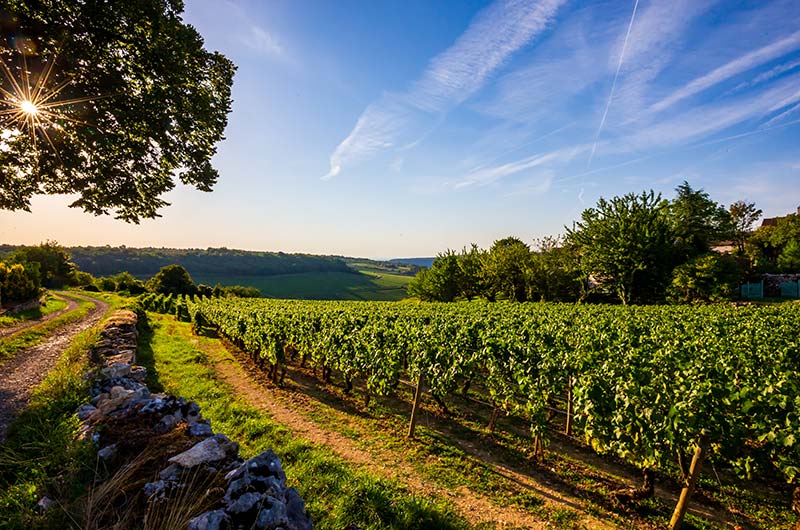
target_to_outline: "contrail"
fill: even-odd
[[[636,0],[623,44],[615,74],[612,85],[611,91],[599,126],[595,136],[593,145],[587,166],[589,168],[596,150],[598,140],[605,123],[610,106],[613,98],[618,77],[620,72],[629,38],[637,9],[640,0]]]

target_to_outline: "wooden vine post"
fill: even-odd
[[[418,411],[422,393],[423,382],[424,378],[421,372],[417,384],[415,394],[410,420],[408,433],[407,438],[413,438],[414,434]]]
[[[496,423],[500,413],[500,409],[496,404],[493,408],[489,423],[487,428],[491,433],[495,433]]]
[[[570,437],[572,434],[573,397],[572,390],[572,378],[568,376],[567,387],[567,404],[566,417],[565,434]]]
[[[706,455],[708,441],[709,431],[704,429],[701,434],[700,438],[690,466],[689,474],[687,478],[686,483],[681,492],[679,500],[672,517],[669,527],[670,530],[678,530],[682,524],[689,502],[697,483],[702,462]]]

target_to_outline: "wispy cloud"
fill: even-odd
[[[513,190],[506,196],[531,195],[541,195],[546,193],[551,190],[555,175],[555,170],[544,170],[525,179],[514,187]]]
[[[402,136],[414,136],[420,120],[447,111],[460,104],[479,90],[490,76],[506,63],[512,54],[530,42],[545,30],[565,0],[500,0],[477,14],[467,29],[450,48],[433,58],[420,78],[412,84],[410,90],[401,94],[385,94],[363,112],[351,133],[340,144],[330,157],[330,170],[324,178],[331,178],[339,174],[345,164],[355,162],[386,148],[415,141]]]
[[[263,55],[280,57],[284,55],[284,50],[275,37],[262,27],[255,25],[250,25],[247,33],[240,37],[240,41],[249,48]]]
[[[456,190],[474,186],[485,186],[506,177],[520,173],[524,171],[553,164],[565,163],[571,160],[580,153],[592,147],[587,145],[579,145],[542,154],[538,154],[515,161],[499,165],[477,168],[469,173],[453,185]]]
[[[800,75],[793,75],[769,89],[755,95],[730,101],[696,106],[670,119],[647,126],[633,132],[617,141],[617,147],[623,151],[633,149],[641,149],[653,147],[663,147],[705,137],[751,119],[759,119],[783,109],[800,101],[800,92],[798,88],[800,81]]]
[[[698,78],[685,85],[668,96],[650,107],[650,111],[659,112],[678,102],[739,74],[782,56],[800,47],[800,30],[789,36],[746,54],[717,68],[709,73]]]
[[[784,73],[789,72],[800,67],[800,60],[790,61],[790,62],[778,65],[758,75],[751,80],[741,83],[728,92],[728,94],[735,93],[745,89],[753,87],[770,80]]]
[[[773,117],[763,124],[762,124],[761,128],[764,129],[774,126],[780,123],[789,117],[799,112],[800,110],[800,103],[797,103],[786,110],[780,113]]]

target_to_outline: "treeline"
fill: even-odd
[[[48,241],[37,246],[23,247],[18,247],[4,255],[0,254],[0,300],[3,305],[23,302],[36,298],[41,292],[42,288],[57,288],[82,285],[83,278],[65,250],[56,243]]]
[[[96,276],[111,276],[124,272],[128,272],[137,277],[151,277],[166,265],[178,264],[195,276],[235,276],[288,274],[310,272],[352,272],[343,260],[333,257],[312,255],[246,251],[223,248],[192,249],[140,248],[122,247],[73,247],[68,249],[79,268]]]
[[[754,231],[752,227],[763,213],[754,204],[738,201],[726,208],[711,199],[707,193],[685,182],[676,188],[676,198],[668,201],[652,191],[599,200],[596,206],[584,210],[579,221],[567,228],[564,236],[549,237],[536,241],[533,248],[514,236],[498,240],[487,250],[474,245],[460,251],[448,250],[435,258],[431,268],[420,272],[409,285],[409,295],[428,301],[449,301],[478,298],[523,301],[618,301],[624,304],[642,303],[714,301],[734,298],[743,279],[765,272],[796,272],[800,270],[800,215],[790,214]]]
[[[171,264],[163,267],[147,280],[141,280],[126,270],[111,276],[96,277],[78,267],[67,250],[54,241],[48,241],[34,246],[12,247],[11,251],[0,255],[0,303],[6,304],[24,302],[37,297],[43,288],[79,287],[87,291],[100,292],[116,292],[133,295],[149,292],[160,294],[181,294],[214,297],[236,297],[245,298],[260,297],[262,293],[256,288],[237,285],[229,286],[195,284],[188,272],[181,265]]]
[[[94,291],[107,291],[124,292],[131,295],[147,293],[162,295],[182,295],[208,297],[225,297],[256,298],[262,296],[258,288],[237,285],[231,286],[223,286],[218,284],[214,287],[202,284],[195,284],[187,270],[180,265],[172,264],[161,268],[153,277],[146,281],[139,280],[127,272],[120,273],[114,276],[98,278],[84,287],[85,290]]]

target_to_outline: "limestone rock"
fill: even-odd
[[[230,519],[224,510],[216,510],[214,511],[204,513],[190,521],[188,526],[188,530],[228,530],[230,527]]]
[[[217,434],[198,443],[188,450],[169,459],[169,462],[177,464],[184,468],[191,468],[201,464],[220,461],[229,458],[235,457],[238,451],[238,444],[230,440],[225,436],[221,434]]]

